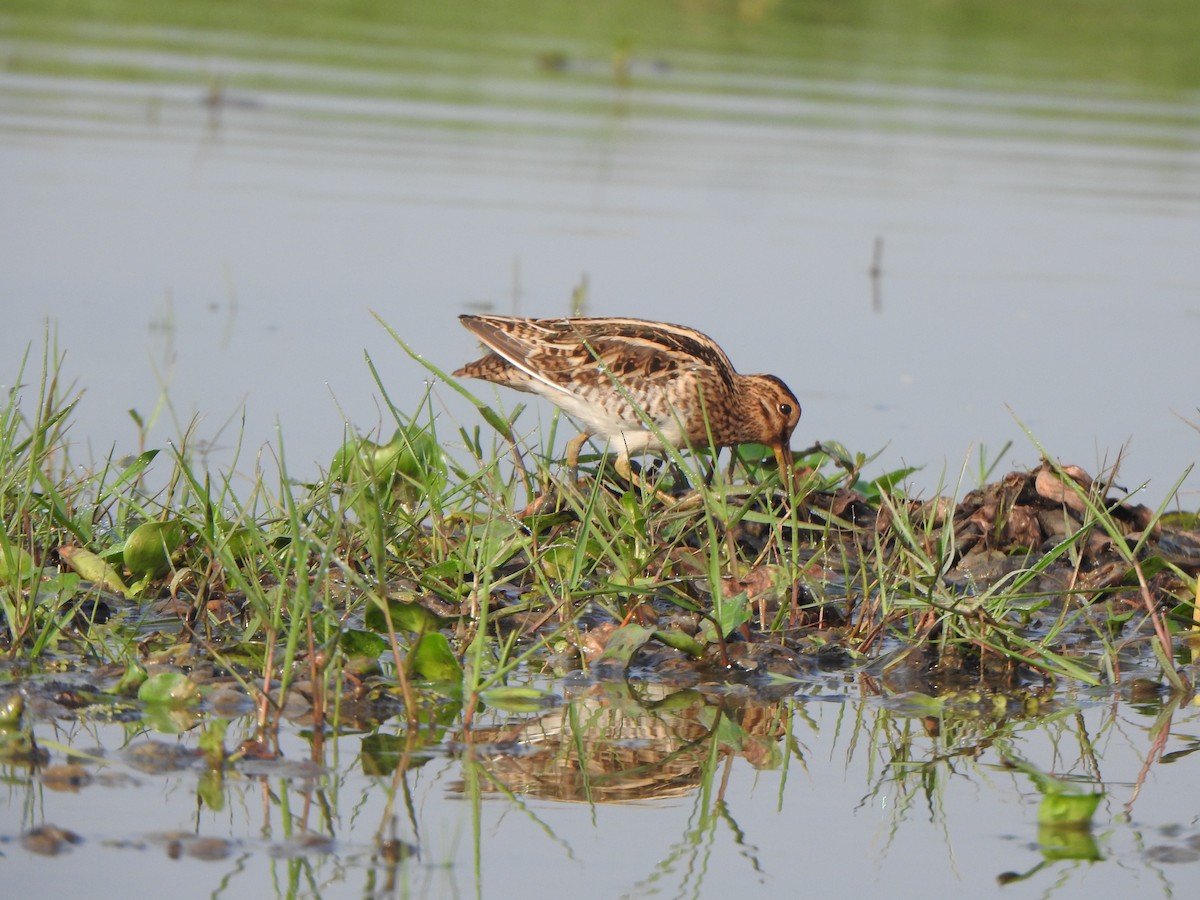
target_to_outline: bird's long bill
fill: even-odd
[[[792,451],[789,444],[785,442],[781,442],[773,448],[780,472],[780,476],[785,488],[788,489],[791,484],[794,477],[793,460]]]

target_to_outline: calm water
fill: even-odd
[[[403,744],[401,722],[384,722],[370,737],[351,733],[327,744],[316,773],[303,769],[314,752],[288,729],[284,746],[288,770],[268,764],[240,763],[215,792],[194,759],[156,770],[145,762],[147,741],[194,748],[195,734],[178,738],[141,727],[93,722],[39,727],[40,737],[85,750],[89,784],[69,790],[8,765],[1,813],[6,894],[31,897],[48,883],[87,884],[89,897],[128,896],[129,885],[169,879],[171,896],[376,896],[394,882],[400,895],[518,897],[571,891],[575,896],[793,896],[798,889],[820,896],[923,895],[932,896],[1191,896],[1200,884],[1200,826],[1190,785],[1200,712],[1114,702],[1115,698],[1064,691],[1038,717],[996,716],[989,698],[938,715],[903,698],[874,698],[852,679],[799,686],[792,699],[771,703],[737,699],[739,728],[719,714],[715,696],[623,685],[574,686],[571,705],[536,717],[484,715],[473,746],[451,731],[446,744],[415,754],[406,773],[393,771]],[[1028,779],[1001,768],[999,759],[1014,752],[1106,791],[1091,833],[1039,832],[1036,821],[1039,796]],[[78,832],[83,841],[54,857],[31,854],[15,840],[17,832],[46,822]],[[390,868],[375,843],[393,834],[417,851]],[[228,743],[253,733],[249,723],[234,723]],[[392,743],[390,762],[377,748]],[[1166,735],[1160,752],[1152,735]]]
[[[561,315],[586,279],[586,312],[683,321],[717,337],[742,371],[770,371],[786,379],[806,405],[796,445],[829,438],[881,456],[867,474],[918,464],[917,490],[955,482],[964,459],[1015,442],[1005,464],[1033,466],[1039,455],[1018,420],[1053,454],[1096,472],[1125,452],[1120,481],[1158,502],[1200,453],[1196,354],[1200,323],[1200,97],[1195,83],[1103,83],[1027,63],[1058,58],[1035,43],[997,41],[996,60],[972,70],[960,39],[932,57],[906,58],[863,22],[828,26],[801,59],[756,52],[754,41],[798,27],[784,12],[820,4],[764,4],[683,19],[685,28],[632,41],[532,16],[483,39],[456,26],[329,27],[328,34],[267,33],[217,21],[140,25],[13,16],[0,21],[0,384],[12,384],[26,346],[39,358],[47,320],[83,399],[72,432],[75,461],[138,449],[129,409],[156,416],[148,444],[163,445],[199,418],[192,437],[223,467],[243,433],[242,471],[282,444],[293,475],[313,476],[351,429],[368,431],[389,420],[363,357],[368,353],[401,409],[422,397],[428,375],[383,334],[373,310],[438,366],[452,369],[476,350],[455,314],[482,308],[532,315]],[[1102,863],[1059,860],[1003,894],[1190,894],[1200,882],[1195,792],[1196,706],[1178,711],[1164,733],[1161,707],[1133,707],[1108,694],[1064,697],[1061,715],[976,733],[926,734],[919,714],[839,679],[778,708],[790,735],[771,739],[772,762],[716,748],[707,768],[635,803],[563,802],[536,791],[458,803],[464,779],[505,785],[511,766],[470,760],[448,743],[403,783],[362,773],[360,736],[342,737],[321,761],[333,773],[316,783],[269,774],[232,781],[220,812],[198,804],[196,771],[143,774],[118,757],[121,746],[144,738],[107,723],[48,725],[39,737],[111,755],[110,773],[77,793],[51,791],[13,769],[0,815],[7,892],[28,893],[54,880],[126,896],[125,877],[170,878],[172,895],[371,894],[387,882],[372,841],[396,809],[399,836],[422,849],[396,876],[415,895],[719,895],[727,892],[852,894],[886,891],[1001,893],[996,877],[1037,867],[1036,793],[1028,781],[996,767],[1003,751],[1108,787],[1095,832]],[[60,858],[40,859],[10,842],[22,829],[47,821],[82,832],[85,842]],[[177,830],[235,841],[226,859],[169,861],[161,833]],[[619,731],[597,738],[662,760],[676,745]],[[478,419],[445,389],[434,389],[449,436]],[[332,851],[287,859],[299,827],[336,836]],[[622,695],[602,700],[636,722],[655,715]],[[1145,766],[1160,732],[1171,764]],[[1200,507],[1200,477],[1190,477],[1181,505]],[[523,419],[532,434],[550,413],[536,405]],[[882,277],[868,276],[881,241]],[[853,47],[867,63],[833,59]],[[1086,46],[1065,60],[1102,56]],[[291,757],[310,753],[292,734]]]

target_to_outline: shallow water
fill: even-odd
[[[1200,882],[1200,829],[1190,791],[1180,789],[1196,749],[1197,707],[1167,707],[1157,699],[1133,705],[1105,692],[1062,692],[1034,713],[990,696],[952,699],[939,711],[909,696],[877,697],[867,681],[831,674],[821,683],[793,686],[788,699],[770,701],[736,688],[721,707],[721,689],[677,690],[639,683],[568,683],[566,706],[521,716],[483,709],[469,741],[452,729],[430,745],[419,740],[403,771],[404,725],[395,719],[327,742],[315,752],[291,724],[284,731],[285,763],[239,762],[215,788],[201,761],[175,758],[170,747],[196,747],[195,731],[178,738],[135,724],[123,726],[95,721],[38,725],[39,738],[84,750],[89,783],[66,789],[13,764],[5,767],[6,891],[22,896],[48,882],[89,884],[89,896],[121,896],[127,883],[170,878],[172,896],[376,896],[389,892],[420,896],[526,896],[566,884],[579,896],[712,896],[729,891],[775,897],[802,884],[807,892],[847,896],[895,889],[979,895],[1050,893],[1106,898],[1189,891]],[[1037,760],[1089,789],[1106,791],[1090,831],[1050,831],[1037,827],[1038,794],[1029,779],[999,764],[1012,755]],[[33,852],[16,841],[17,828],[47,823],[75,831],[82,840],[53,856]],[[403,841],[405,858],[389,865],[378,839]],[[252,722],[235,720],[227,744],[252,734]]]
[[[200,415],[193,439],[222,467],[244,433],[240,470],[280,434],[292,474],[313,476],[352,429],[391,425],[362,354],[367,351],[401,410],[420,400],[428,373],[398,350],[369,313],[376,311],[418,351],[448,370],[476,351],[454,315],[478,309],[557,316],[586,277],[586,312],[684,321],[715,336],[742,371],[768,370],[786,379],[806,405],[796,445],[829,438],[881,456],[867,475],[920,464],[913,486],[929,494],[983,444],[991,457],[1012,439],[1007,465],[1032,466],[1039,456],[1017,419],[1053,454],[1097,472],[1128,444],[1120,480],[1160,501],[1200,449],[1194,362],[1200,318],[1200,119],[1197,84],[1054,69],[1104,54],[1087,44],[1052,55],[1034,40],[948,39],[938,53],[906,55],[871,19],[816,29],[830,47],[766,4],[765,22],[696,15],[677,36],[660,22],[623,57],[621,40],[529,14],[483,40],[465,24],[330,27],[325,35],[214,22],[138,26],[11,14],[0,26],[0,298],[0,384],[12,384],[25,346],[38,356],[49,317],[70,378],[86,391],[72,430],[75,462],[139,448],[129,408],[150,417],[164,388],[169,399],[148,436],[159,447]],[[937,713],[839,672],[760,707],[739,696],[731,730],[711,695],[664,701],[665,688],[550,684],[577,699],[538,718],[490,713],[483,725],[511,727],[506,744],[469,752],[461,734],[442,734],[404,780],[364,772],[360,734],[327,743],[316,780],[246,766],[227,779],[218,811],[198,799],[200,769],[144,773],[121,750],[150,738],[195,747],[194,731],[176,739],[133,725],[40,719],[35,734],[62,763],[69,747],[105,757],[79,792],[54,790],[21,766],[8,766],[0,822],[6,891],[16,894],[74,882],[103,897],[167,876],[173,895],[362,895],[382,892],[392,876],[409,894],[500,896],[566,890],[591,896],[812,891],[845,894],[891,889],[996,892],[1002,872],[1030,873],[1034,891],[1106,897],[1200,885],[1192,770],[1197,710],[1067,688],[1038,716]],[[1107,789],[1092,833],[1101,862],[1085,862],[1038,844],[1036,790],[998,763],[1007,752]],[[46,821],[79,832],[84,842],[51,859],[27,852],[17,836]],[[588,793],[554,794],[580,745],[602,768]],[[396,815],[396,836],[421,852],[389,872],[374,843]],[[449,389],[435,389],[448,436],[478,419]],[[229,841],[219,859],[202,862],[176,832]],[[574,747],[549,742],[567,716],[594,721]],[[283,733],[289,763],[313,756],[299,726]],[[598,783],[625,785],[636,799],[614,804]],[[1191,476],[1181,504],[1200,506],[1200,477]],[[294,842],[303,831],[333,838],[327,849]],[[537,405],[521,419],[533,433],[550,413]],[[882,240],[882,277],[867,274]],[[399,735],[395,718],[369,730]],[[793,35],[805,54],[779,52]]]

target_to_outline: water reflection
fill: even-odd
[[[1076,893],[1103,885],[1106,896],[1150,876],[1182,887],[1200,857],[1188,794],[1168,788],[1163,767],[1194,756],[1197,707],[1154,694],[1124,699],[1102,693],[1043,690],[1022,695],[963,692],[944,697],[863,695],[853,679],[832,673],[778,699],[742,688],[672,689],[658,684],[577,681],[566,704],[531,715],[482,708],[470,732],[430,724],[408,734],[392,719],[313,743],[309,732],[285,726],[282,758],[234,759],[218,770],[205,763],[201,728],[175,736],[147,733],[143,724],[105,725],[85,719],[35,723],[34,739],[54,747],[90,747],[72,762],[76,777],[7,761],[6,836],[25,835],[11,887],[32,885],[42,870],[31,857],[53,856],[57,873],[121,864],[134,849],[143,875],[164,861],[187,857],[213,865],[210,883],[244,893],[283,880],[374,894],[388,885],[494,894],[513,878],[586,878],[593,895],[661,890],[709,893],[756,881],[770,890],[791,882],[802,859],[806,883],[825,889],[864,890],[898,878],[939,892],[1023,880]],[[1037,821],[1046,790],[1011,765],[1022,759],[1054,775],[1065,791],[1104,793],[1092,827],[1063,827]],[[514,862],[534,859],[537,873],[515,874]],[[234,729],[253,732],[253,721],[233,720]]]
[[[468,760],[479,766],[485,780],[479,785],[483,793],[515,794],[552,800],[603,803],[653,800],[689,795],[699,786],[714,749],[723,756],[731,752],[748,760],[779,763],[776,743],[784,730],[777,708],[728,710],[707,705],[698,691],[673,691],[653,684],[635,695],[628,685],[595,685],[564,708],[528,721],[474,730],[459,737]],[[461,781],[451,789],[467,790]]]

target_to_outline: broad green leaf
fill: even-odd
[[[390,616],[392,630],[422,633],[435,631],[442,626],[444,620],[415,601],[388,599],[387,604],[387,616],[378,603],[374,602],[367,607],[364,617],[364,622],[368,628],[381,634],[389,633],[388,616]]]
[[[388,649],[389,643],[386,639],[375,633],[361,630],[348,629],[341,634],[339,641],[343,653],[349,657],[359,656],[372,658],[377,657]]]
[[[706,620],[705,624],[720,629],[720,635],[723,639],[751,619],[752,615],[747,593],[743,591],[714,605],[712,622]],[[706,630],[702,628],[702,633]]]
[[[148,678],[138,690],[138,699],[146,704],[174,707],[190,706],[200,701],[199,686],[184,674],[177,672],[163,672]]]
[[[704,645],[694,637],[676,629],[663,629],[652,632],[654,637],[666,645],[698,658],[704,656]]]
[[[37,565],[32,555],[26,550],[5,540],[0,548],[0,583],[7,584],[30,579],[37,571]]]
[[[462,681],[462,668],[457,658],[453,652],[445,635],[436,632],[423,635],[412,655],[413,670],[419,677],[431,681]]]
[[[196,790],[197,795],[204,805],[214,812],[219,812],[223,810],[225,804],[226,788],[224,780],[224,774],[220,768],[215,766],[210,767],[198,777]]]
[[[874,479],[869,484],[871,490],[868,496],[877,496],[881,490],[890,492],[897,485],[916,472],[920,471],[920,467],[905,467],[885,474]]]
[[[330,467],[332,477],[347,483],[359,482],[365,479],[378,487],[399,488],[404,500],[414,500],[419,488],[431,487],[441,482],[445,471],[445,463],[440,446],[429,429],[413,426],[406,428],[398,428],[389,443],[379,444],[364,438],[353,439],[344,444],[335,454]]]
[[[127,665],[125,671],[117,683],[110,692],[121,695],[131,695],[138,691],[145,682],[148,676],[144,667],[136,660],[132,660]]]
[[[137,578],[145,577],[156,578],[164,576],[171,568],[172,557],[183,543],[186,537],[183,524],[176,520],[145,522],[134,529],[126,539],[123,552],[123,560],[127,569]]]
[[[261,533],[246,526],[235,526],[224,535],[224,545],[235,561],[242,562],[254,556],[264,547],[265,539]]]
[[[1055,777],[1043,771],[1028,761],[1018,757],[1010,757],[1005,760],[1006,764],[1028,775],[1033,781],[1038,790],[1044,795],[1038,809],[1038,823],[1043,826],[1069,827],[1087,829],[1090,825],[1093,813],[1104,796],[1104,792],[1087,792],[1085,787],[1073,782]]]

